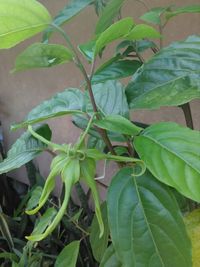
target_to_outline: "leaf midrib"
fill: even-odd
[[[133,177],[134,182],[136,191],[140,206],[141,206],[141,210],[142,210],[145,221],[151,237],[153,243],[158,256],[159,256],[161,262],[163,267],[165,267],[165,265],[161,255],[154,239],[154,237],[152,231],[148,222],[148,220],[144,209],[143,206],[140,195],[138,188],[137,181],[136,183],[136,179],[137,178]]]

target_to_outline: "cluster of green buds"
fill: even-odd
[[[53,143],[47,140],[34,131],[32,127],[30,126],[27,128],[34,137],[48,145],[51,150],[58,153],[57,154],[52,161],[50,169],[50,173],[46,180],[44,187],[37,204],[32,210],[26,210],[26,214],[32,215],[36,213],[41,209],[48,199],[50,194],[53,190],[55,186],[55,180],[56,176],[60,175],[64,186],[65,192],[63,201],[61,207],[48,227],[44,231],[42,234],[36,234],[32,233],[32,235],[25,237],[31,241],[39,241],[47,237],[54,230],[61,220],[65,213],[71,193],[72,188],[78,181],[82,181],[90,188],[93,198],[95,206],[95,211],[100,229],[100,237],[102,236],[104,231],[104,227],[101,214],[100,205],[100,200],[97,188],[95,179],[96,169],[96,160],[113,160],[117,162],[126,163],[140,166],[141,170],[139,176],[145,171],[145,167],[142,161],[138,159],[102,153],[96,149],[87,149],[85,146],[85,139],[88,132],[91,126],[93,121],[93,116],[89,122],[86,130],[80,137],[78,141],[74,146],[65,144],[61,145]]]

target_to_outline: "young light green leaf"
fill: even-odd
[[[42,152],[43,152],[46,147],[46,145],[32,137],[30,133],[27,131],[14,143],[8,153],[7,157],[4,161],[0,163],[0,174],[5,173],[18,168],[30,161],[40,154]],[[51,138],[51,131],[48,125],[44,125],[37,128],[36,132],[48,140],[52,139]]]
[[[41,186],[37,186],[31,193],[30,198],[26,206],[27,210],[30,210],[38,204],[40,197],[42,193],[42,188]]]
[[[131,136],[138,135],[143,129],[137,126],[132,123],[127,119],[119,115],[109,115],[111,116],[107,116],[101,120],[95,121],[94,124],[99,127],[113,132],[117,132],[121,134],[129,135]]]
[[[117,15],[118,15],[120,10],[122,6],[125,1],[126,0],[110,0],[104,9],[97,23],[96,27],[95,32],[97,35],[101,33],[107,29],[113,22],[113,21]]]
[[[124,78],[133,75],[141,65],[140,61],[134,60],[121,60],[117,59],[120,57],[115,57],[105,63],[99,68],[97,69],[92,78],[92,83],[100,83],[104,82],[108,80],[114,80]]]
[[[140,19],[141,19],[147,22],[148,23],[156,24],[157,25],[161,25],[161,16],[167,9],[168,11],[170,7],[157,7],[155,8],[154,8],[149,11],[140,17]]]
[[[74,241],[65,247],[64,248],[58,256],[55,263],[55,267],[74,267],[78,266],[76,264],[79,252],[80,242],[81,241]]]
[[[95,56],[107,45],[113,41],[121,38],[128,34],[131,29],[133,28],[134,24],[133,20],[134,19],[127,17],[113,24],[98,36],[96,43],[95,52]]]
[[[125,37],[125,39],[132,40],[140,40],[146,38],[152,39],[155,38],[160,38],[161,36],[159,32],[152,27],[148,25],[144,24],[137,24]]]
[[[115,250],[112,244],[106,249],[106,250],[102,259],[101,264],[100,262],[100,267],[123,267],[122,264],[117,257],[116,252],[115,254]]]
[[[15,130],[19,128],[25,127],[31,124],[33,124],[52,118],[62,116],[68,114],[72,114],[83,113],[84,100],[83,93],[78,89],[74,88],[70,88],[68,89],[67,89],[62,92],[58,93],[48,100],[43,102],[32,110],[22,122],[17,124],[12,125],[12,130]]]
[[[45,68],[69,62],[73,60],[73,55],[71,51],[64,46],[55,44],[54,44],[35,43],[24,50],[21,54],[17,56],[15,63],[15,67],[13,71],[20,71],[35,68]]]
[[[199,202],[200,200],[200,132],[179,126],[178,124],[170,122],[161,122],[163,123],[158,123],[147,128],[142,132],[140,136],[136,137],[134,141],[135,149],[147,166],[147,167],[157,179],[168,185],[173,187],[185,196]]]
[[[92,40],[88,42],[83,44],[80,44],[78,47],[80,51],[88,61],[88,62],[92,62],[94,58],[95,49],[96,41],[97,40]]]
[[[108,204],[108,217],[112,240],[115,251],[123,266],[129,266],[133,267],[142,266],[162,266],[171,267],[173,266],[192,267],[191,252],[191,245],[184,226],[181,215],[176,202],[169,188],[156,180],[151,174],[147,172],[142,176],[136,178],[132,176],[132,170],[129,168],[124,168],[119,171],[113,179],[109,188],[107,200]],[[141,255],[142,248],[142,257]]]
[[[0,49],[4,48],[8,48],[12,47],[25,40],[42,31],[50,24],[51,20],[50,15],[47,10],[42,4],[37,1],[33,0],[1,0],[0,3]]]
[[[95,0],[71,0],[59,13],[53,20],[53,24],[60,26],[65,23],[67,22],[75,16],[77,15],[84,9],[94,1]],[[53,29],[54,28],[50,27],[45,31],[43,38],[44,41],[48,41],[49,38],[53,31]]]
[[[96,214],[93,219],[91,227],[90,240],[91,247],[92,249],[93,255],[96,261],[101,262],[101,260],[105,252],[108,245],[109,229],[108,225],[107,212],[107,204],[105,201],[101,206],[101,212],[104,225],[104,232],[102,237],[100,238],[99,239],[100,231],[99,227],[98,222]]]
[[[96,171],[96,167],[95,160],[90,158],[86,158],[85,160],[80,162],[81,172],[81,177],[82,179],[91,190],[95,206],[95,212],[98,222],[100,230],[99,238],[101,238],[103,236],[104,232],[104,225],[101,213],[100,205],[100,201],[99,194],[97,188],[96,183],[94,179]]]
[[[163,49],[146,63],[134,74],[132,79],[126,88],[126,93],[130,108],[133,109],[156,109],[162,106],[177,106],[188,102],[196,98],[200,98],[200,37],[196,36],[192,36],[185,40],[186,41],[172,43],[169,47]]]
[[[200,13],[200,5],[189,5],[187,6],[182,7],[178,8],[174,9],[176,10],[166,12],[166,19],[168,20],[175,16],[182,14],[193,13]]]

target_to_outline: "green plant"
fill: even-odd
[[[140,18],[159,27],[159,32],[153,27],[146,24],[135,24],[132,18],[122,18],[120,10],[125,0],[96,1],[88,0],[71,1],[53,20],[44,6],[33,0],[2,0],[0,4],[0,48],[9,48],[45,29],[42,42],[31,45],[16,58],[14,72],[33,68],[50,67],[72,61],[80,70],[84,78],[83,89],[71,88],[57,94],[32,110],[22,122],[13,125],[11,129],[27,128],[27,132],[22,135],[11,148],[6,159],[0,165],[0,173],[4,173],[22,166],[47,149],[54,156],[49,175],[42,190],[37,188],[33,191],[25,213],[35,216],[43,208],[55,186],[55,176],[60,175],[63,183],[64,193],[62,204],[57,208],[48,209],[41,217],[39,224],[27,238],[33,244],[51,236],[65,216],[72,188],[81,182],[87,185],[95,203],[95,215],[91,228],[82,231],[86,233],[80,240],[69,244],[74,254],[67,266],[76,266],[79,244],[87,240],[89,235],[93,256],[88,266],[94,266],[98,262],[100,267],[119,266],[129,267],[148,266],[187,267],[192,266],[192,258],[191,243],[188,237],[177,200],[182,208],[190,210],[197,206],[200,199],[200,133],[193,129],[189,101],[200,97],[200,59],[200,36],[190,36],[186,40],[173,43],[164,49],[162,30],[170,19],[180,14],[200,12],[200,6],[153,8]],[[77,14],[84,8],[93,3],[99,16],[93,39],[78,46],[78,50],[74,47],[68,35],[61,26]],[[183,109],[188,128],[179,125],[173,122],[161,122],[149,126],[130,121],[129,112],[140,109],[157,109],[163,106],[176,106]],[[51,132],[48,125],[31,126],[52,118],[71,114],[73,123],[84,131],[75,144],[56,144],[51,141]],[[116,161],[120,171],[113,177],[108,189],[106,203],[101,206],[97,188],[97,182],[104,185],[95,178],[97,160]],[[105,48],[114,41],[119,41],[113,57],[96,69],[96,59],[103,54]],[[66,42],[66,46],[48,43],[53,32],[59,32]],[[80,51],[92,68],[89,75],[79,55]],[[132,80],[124,87],[117,79],[132,76]],[[146,62],[142,53],[148,49],[154,54]],[[113,146],[112,141],[119,141],[121,145]],[[159,40],[159,46],[155,44],[151,39]],[[67,251],[65,261],[70,260]],[[64,266],[61,262],[56,266]],[[145,4],[143,1],[135,1]]]

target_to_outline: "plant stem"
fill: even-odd
[[[192,116],[190,105],[189,103],[184,103],[186,104],[180,105],[180,106],[184,114],[185,119],[187,127],[192,128],[190,129],[194,129],[194,126]]]
[[[92,75],[89,78],[85,69],[77,53],[70,40],[70,39],[63,29],[54,24],[52,24],[53,27],[57,29],[57,31],[59,31],[66,41],[68,45],[71,49],[73,51],[75,59],[75,63],[82,73],[87,85],[88,90],[90,99],[93,109],[94,113],[96,113],[96,117],[98,121],[99,119],[100,121],[101,117],[98,113],[98,109],[96,104],[93,92],[91,83]],[[116,155],[110,140],[108,137],[107,133],[104,129],[98,128],[97,129],[97,130],[101,136],[106,145],[110,151],[113,155]],[[91,75],[94,71],[94,65],[93,65]]]

